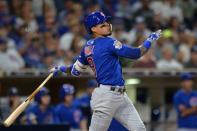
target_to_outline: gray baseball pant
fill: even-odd
[[[146,131],[145,125],[143,123],[140,117],[133,104],[129,98],[126,93],[121,93],[117,91],[112,91],[110,90],[110,86],[106,85],[100,85],[100,87],[95,89],[92,95],[91,102],[91,107],[93,111],[93,113],[91,123],[89,129],[89,131],[107,131],[111,122],[112,118],[114,118],[118,121],[125,127],[130,131]]]

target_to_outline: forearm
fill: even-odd
[[[71,75],[75,76],[79,76],[83,71],[84,73],[87,68],[87,65],[83,65],[78,59],[75,63],[70,66],[70,71]]]
[[[139,48],[141,52],[141,56],[142,56],[147,53],[151,46],[151,42],[147,40],[145,40],[142,45],[139,46]]]
[[[88,120],[84,119],[80,122],[80,127],[81,131],[88,131],[87,128],[87,121]]]
[[[197,112],[197,107],[196,106],[194,107],[185,109],[181,111],[181,116],[184,117],[192,114],[196,114]]]

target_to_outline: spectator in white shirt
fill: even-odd
[[[175,58],[174,60],[173,53],[173,48],[169,45],[164,45],[164,47],[162,49],[162,56],[161,60],[158,61],[156,66],[157,66],[158,69],[163,70],[179,70],[183,69],[183,65],[181,65]]]
[[[9,49],[7,46],[7,41],[5,39],[1,38],[0,39],[0,70],[11,72],[9,71],[17,71],[24,67],[24,60],[22,58],[15,49]]]

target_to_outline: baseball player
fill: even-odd
[[[75,98],[74,104],[78,107],[80,108],[83,113],[83,114],[87,119],[87,126],[89,127],[91,119],[92,114],[91,111],[90,102],[92,93],[94,90],[98,85],[96,81],[97,80],[90,80],[87,82],[87,86],[86,93],[85,93],[80,97],[76,99]]]
[[[4,119],[12,112],[21,104],[20,95],[20,94],[17,87],[13,86],[14,87],[10,87],[8,90],[8,101],[5,103],[1,103],[0,106],[0,111],[2,111],[2,119]],[[23,113],[19,115],[19,116],[14,123],[15,124],[25,124],[25,114]]]
[[[55,110],[56,118],[57,123],[61,124],[66,123],[64,124],[69,124],[73,131],[74,130],[81,129],[82,131],[86,131],[87,129],[86,125],[87,125],[86,119],[84,119],[83,115],[80,109],[78,109],[74,104],[73,106],[73,101],[74,87],[72,85],[68,84],[63,84],[60,90],[60,91],[59,95],[62,101],[62,103],[58,104]]]
[[[50,106],[50,101],[49,90],[45,87],[44,87],[36,94],[35,99],[36,103],[37,102],[36,104],[29,107],[26,112],[27,116],[27,124],[51,124],[55,123],[55,113],[53,107]]]
[[[87,31],[92,37],[83,47],[79,56],[75,63],[69,67],[65,66],[58,66],[50,70],[52,71],[55,77],[59,72],[66,72],[70,70],[72,75],[78,76],[89,66],[94,71],[99,87],[95,89],[92,95],[91,102],[91,106],[93,113],[90,126],[88,131],[107,131],[108,128],[113,117],[121,123],[126,128],[131,131],[146,131],[145,126],[140,118],[140,117],[133,104],[125,92],[124,80],[123,79],[121,65],[119,59],[121,57],[132,59],[137,59],[144,55],[148,51],[151,46],[151,43],[156,40],[161,36],[161,30],[153,33],[137,48],[131,47],[123,44],[114,38],[109,37],[112,33],[112,26],[109,22],[109,17],[104,15],[102,12],[97,11],[93,12],[87,16],[84,22]]]
[[[192,90],[193,83],[192,76],[190,73],[182,73],[181,76],[181,80],[182,80],[181,84],[182,88],[174,95],[174,103],[178,116],[177,114],[177,118],[178,130],[176,131],[196,131],[197,129],[197,92]]]

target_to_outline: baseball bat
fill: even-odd
[[[46,79],[34,90],[32,94],[29,95],[27,99],[20,104],[9,116],[4,122],[5,123],[3,123],[5,127],[9,127],[16,119],[26,108],[30,103],[34,97],[39,91],[46,83],[53,75],[53,73],[50,73]]]

